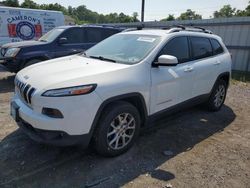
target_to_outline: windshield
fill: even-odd
[[[159,42],[161,38],[160,37],[160,36],[149,35],[129,34],[119,34],[111,37],[99,43],[85,52],[85,56],[92,58],[97,58],[101,60],[107,60],[119,63],[132,64],[138,63],[139,62],[145,58],[154,48]]]
[[[64,30],[65,29],[54,28],[56,29],[53,29],[44,35],[39,39],[39,41],[46,42],[51,42],[57,38]]]

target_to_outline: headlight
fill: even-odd
[[[5,52],[4,57],[15,57],[20,50],[20,48],[11,48],[7,49],[6,54]]]
[[[49,90],[43,93],[42,96],[49,97],[58,97],[71,96],[82,95],[90,93],[95,90],[95,88],[98,86],[95,84],[89,84],[91,85],[78,86],[65,88]]]

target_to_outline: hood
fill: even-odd
[[[34,41],[20,41],[22,42],[17,42],[9,43],[2,45],[2,48],[8,48],[23,47],[27,47],[31,46],[40,45],[46,44],[46,42]]]
[[[88,58],[78,55],[70,56],[51,60],[28,67],[22,70],[17,74],[17,78],[21,81],[25,83],[29,83],[33,87],[37,89],[44,90],[75,86],[79,85],[92,84],[96,83],[105,77],[111,75],[111,73],[120,69],[125,69],[130,67],[130,65],[121,64],[103,61],[95,59]]]

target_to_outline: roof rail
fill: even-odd
[[[139,30],[143,30],[145,27],[145,25],[143,23],[135,27],[131,28],[124,29],[122,32],[126,32]]]
[[[128,28],[122,31],[123,32],[135,31],[139,29],[138,28]]]
[[[102,24],[83,24],[79,26],[84,27],[91,27],[104,28],[108,28],[121,29],[125,29],[119,26],[114,25]]]
[[[192,26],[193,28],[200,29],[204,32],[206,33],[213,34],[212,31],[206,29],[202,27]]]
[[[170,29],[169,29],[168,33],[173,33],[178,32],[183,30],[180,28],[172,28]]]
[[[186,30],[186,27],[183,25],[172,25],[172,27],[181,28],[182,30]]]
[[[213,32],[204,28],[201,27],[191,26],[186,27],[182,25],[174,25],[172,26],[173,28],[169,30],[169,33],[177,32],[182,31],[186,30],[184,31],[195,32],[201,32],[211,34],[213,34]]]
[[[168,33],[180,32],[181,31],[196,32],[200,32],[209,34],[213,34],[213,32],[204,28],[200,27],[192,26],[176,25],[170,25],[172,26],[163,27],[159,29],[168,30]],[[150,29],[150,27],[145,27],[145,25],[143,24],[140,25],[134,28],[129,28],[122,31],[124,32],[135,31],[137,30]],[[158,29],[156,28],[151,28],[154,29]]]

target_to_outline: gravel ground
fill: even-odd
[[[97,155],[91,150],[84,150],[79,147],[72,147],[62,148],[40,145],[32,141],[20,131],[11,119],[9,115],[9,102],[10,98],[13,94],[13,83],[14,75],[6,72],[0,69],[0,187],[17,187],[24,188],[35,187],[51,187],[56,188],[71,187],[93,187],[97,188],[128,187],[154,187],[158,188],[177,187],[228,187],[239,188],[249,187],[250,183],[250,84],[245,84],[241,82],[234,82],[231,84],[226,102],[221,111],[214,113],[210,113],[198,108],[192,108],[176,114],[168,118],[159,120],[153,123],[151,128],[143,132],[133,148],[128,152],[121,156],[114,158],[104,158]]]

